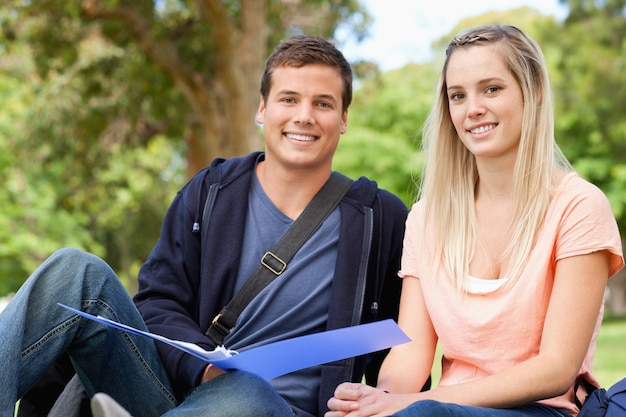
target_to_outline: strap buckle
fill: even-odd
[[[223,340],[223,338],[229,334],[233,330],[229,326],[219,321],[223,316],[221,312],[212,319],[211,326],[207,331],[207,335],[211,336],[211,332],[216,332],[220,335],[220,339]]]
[[[281,275],[285,271],[287,264],[270,251],[267,251],[261,259],[261,264],[267,268],[277,276]]]

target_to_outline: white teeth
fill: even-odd
[[[474,129],[473,128],[470,132],[473,134],[479,134],[484,133],[493,129],[494,127],[495,129],[495,125],[489,125],[487,126],[482,126],[478,128]]]
[[[285,135],[291,139],[292,139],[300,141],[311,141],[315,140],[315,136],[302,135],[298,134],[287,134]]]

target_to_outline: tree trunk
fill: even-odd
[[[204,167],[215,157],[229,158],[243,155],[260,148],[262,144],[258,130],[254,122],[254,117],[259,101],[259,82],[267,51],[268,30],[266,21],[267,15],[267,0],[241,0],[238,23],[232,21],[224,4],[217,1],[196,0],[196,4],[206,24],[212,28],[212,56],[208,60],[213,66],[201,70],[191,68],[179,57],[176,44],[167,39],[157,39],[153,36],[151,28],[154,22],[134,8],[119,4],[112,9],[102,5],[99,0],[84,0],[81,7],[90,18],[101,18],[119,20],[128,26],[130,35],[145,55],[168,75],[178,90],[182,93],[190,107],[190,116],[184,131],[187,147],[187,175],[191,176]]]

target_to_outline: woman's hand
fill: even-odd
[[[404,396],[391,394],[383,390],[363,384],[353,383],[342,383],[336,389],[333,397],[329,399],[327,404],[330,410],[324,417],[379,417],[388,416],[393,413],[404,408],[412,402],[410,400],[404,405],[405,400]]]

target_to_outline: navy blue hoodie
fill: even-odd
[[[159,240],[139,273],[139,290],[134,299],[150,331],[170,338],[194,343],[210,351],[216,346],[205,334],[213,318],[232,297],[243,239],[249,189],[257,160],[264,155],[257,152],[242,158],[217,159],[188,182],[175,197],[164,219]],[[396,276],[399,268],[407,209],[400,199],[388,192],[378,188],[375,182],[362,177],[355,181],[340,203],[341,227],[337,260],[329,309],[328,330],[389,318],[397,318],[401,280]],[[327,410],[326,403],[339,383],[347,381],[360,382],[364,373],[370,383],[374,383],[382,358],[379,354],[334,362],[323,366],[319,402],[320,415]],[[197,385],[206,362],[159,342],[158,348],[180,399]],[[200,254],[201,238],[205,239],[205,254]]]

